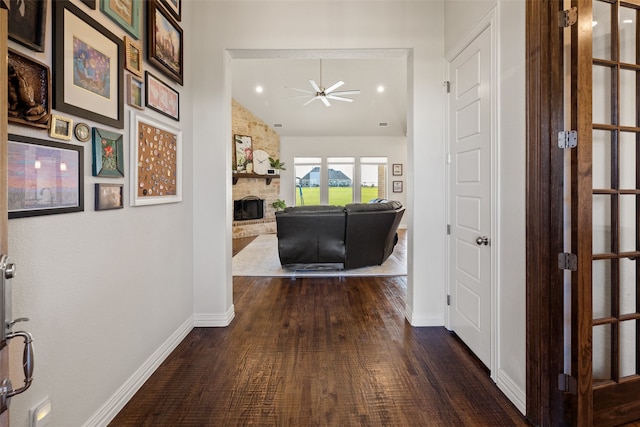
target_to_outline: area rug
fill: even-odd
[[[291,271],[282,268],[279,260],[277,246],[277,237],[274,233],[259,236],[246,247],[233,257],[232,262],[233,276],[262,276],[285,277],[328,277],[351,276],[398,276],[407,274],[406,265],[393,254],[380,266],[373,266],[347,270]]]

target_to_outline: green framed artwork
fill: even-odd
[[[111,0],[101,0],[100,4],[100,8],[103,13],[137,39],[140,39],[140,22],[141,0],[129,0],[125,1]]]
[[[93,128],[93,176],[106,177],[124,177],[124,162],[123,139],[123,135],[110,131],[97,128]]]

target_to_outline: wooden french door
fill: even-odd
[[[640,1],[598,0],[573,0],[572,5],[577,8],[577,22],[571,28],[571,122],[578,135],[578,144],[571,154],[571,219],[572,251],[577,257],[577,269],[572,274],[571,299],[571,371],[577,382],[577,393],[570,397],[571,424],[580,426],[601,425],[615,425],[640,418],[640,39]]]

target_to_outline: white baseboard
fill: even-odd
[[[444,318],[445,317],[439,316],[419,315],[414,313],[409,306],[405,306],[405,317],[410,324],[414,327],[422,327],[443,326],[445,325]]]
[[[498,377],[496,383],[498,387],[505,395],[516,407],[523,415],[526,415],[526,391],[522,390],[511,378],[511,377],[501,370],[498,370]]]
[[[232,305],[226,313],[222,315],[214,314],[206,314],[198,313],[194,314],[194,327],[225,327],[229,325],[235,316],[235,312],[234,305]]]
[[[92,417],[83,424],[83,427],[99,427],[106,426],[118,413],[134,395],[152,374],[194,327],[194,322],[193,317],[190,317],[168,338],[122,386],[111,397]]]

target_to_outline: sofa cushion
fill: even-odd
[[[386,201],[388,202],[364,203],[358,203],[348,204],[345,206],[345,210],[347,213],[354,212],[363,212],[378,211],[393,210],[397,210],[402,208],[402,204],[397,201]]]
[[[344,212],[344,208],[342,206],[324,205],[309,205],[305,206],[300,206],[288,207],[284,209],[284,213],[306,214],[329,213],[340,213]]]

